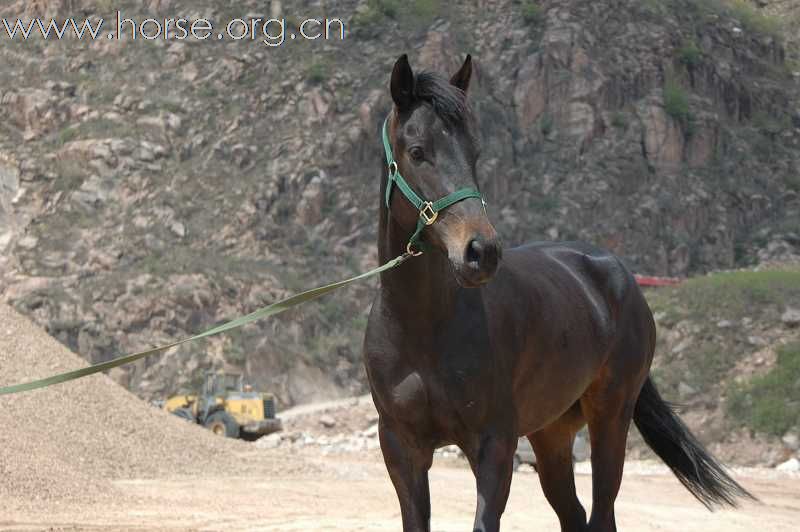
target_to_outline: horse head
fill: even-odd
[[[457,281],[464,287],[476,287],[489,281],[497,270],[502,254],[496,231],[488,219],[484,203],[477,190],[476,165],[480,152],[476,123],[467,101],[467,94],[472,73],[472,62],[469,55],[458,71],[449,80],[431,72],[414,73],[405,54],[397,60],[393,70],[390,85],[394,108],[385,125],[385,144],[391,180],[393,171],[412,192],[399,187],[403,193],[393,193],[390,180],[386,200],[392,216],[400,226],[410,228],[416,227],[424,246],[443,252],[449,260]],[[448,205],[438,210],[435,206]],[[456,200],[449,204],[448,198]]]

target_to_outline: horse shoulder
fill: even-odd
[[[391,340],[398,332],[394,330],[396,323],[382,315],[379,298],[374,302],[367,328],[364,349],[365,364],[373,398],[380,413],[405,423],[419,423],[426,414],[428,399],[425,383],[419,371],[408,364],[396,343]]]

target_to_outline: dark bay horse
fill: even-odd
[[[655,325],[649,308],[631,273],[616,256],[583,243],[536,243],[503,251],[477,192],[468,193],[434,214],[431,203],[413,203],[410,198],[452,198],[457,189],[471,191],[476,185],[476,162],[479,156],[477,127],[466,100],[472,69],[470,57],[450,80],[431,73],[414,73],[404,55],[394,65],[390,86],[394,107],[384,126],[388,169],[382,176],[379,245],[381,263],[408,251],[425,253],[382,275],[379,291],[372,307],[365,339],[365,362],[373,398],[380,414],[379,435],[386,466],[399,498],[404,531],[428,531],[431,523],[428,473],[435,448],[452,443],[462,448],[476,477],[478,497],[474,531],[498,531],[512,480],[512,463],[518,437],[527,435],[535,451],[542,490],[559,518],[562,531],[616,531],[614,504],[621,481],[629,426],[632,419],[652,449],[702,504],[735,504],[735,497],[749,496],[702,447],[658,393],[649,375],[655,342]],[[587,424],[590,433],[593,493],[592,511],[589,520],[576,495],[571,451],[576,432]]]

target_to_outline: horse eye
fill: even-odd
[[[423,150],[419,147],[413,147],[409,150],[409,154],[411,158],[411,159],[417,162],[424,160],[424,154]]]

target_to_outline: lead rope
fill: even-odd
[[[396,267],[411,258],[411,254],[405,253],[383,265],[367,272],[350,278],[296,294],[243,316],[187,338],[164,345],[113,359],[109,361],[62,373],[49,377],[20,384],[0,388],[0,395],[4,395],[24,392],[42,388],[84,377],[120,366],[195,340],[212,336],[241,327],[254,321],[278,314],[298,305],[318,298],[328,293],[357,281],[363,280]]]

